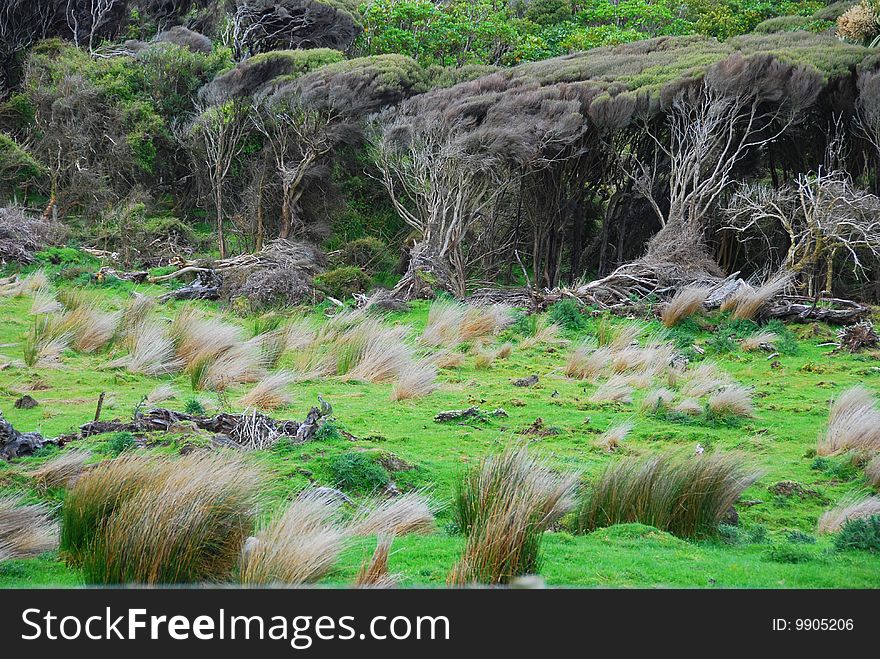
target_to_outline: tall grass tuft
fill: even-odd
[[[169,336],[164,326],[154,321],[145,321],[130,330],[126,337],[126,342],[129,347],[129,354],[110,363],[110,367],[125,367],[129,372],[151,376],[165,375],[178,371],[184,366],[184,362],[176,358],[173,341]]]
[[[34,318],[30,329],[22,342],[22,353],[25,364],[30,367],[51,365],[59,361],[62,353],[69,345],[72,336],[61,327],[54,316],[42,315]]]
[[[850,450],[873,452],[880,451],[880,414],[873,394],[863,387],[857,386],[844,391],[831,405],[828,427],[818,440],[817,453],[824,456],[831,455]]]
[[[56,549],[58,542],[58,533],[57,524],[53,521],[49,510],[45,505],[39,504],[24,505],[21,496],[0,496],[0,561],[18,558],[28,558]]]
[[[661,320],[664,326],[671,328],[685,319],[703,311],[705,302],[711,288],[707,287],[694,285],[685,287],[679,290],[668,303],[663,306],[661,313]]]
[[[198,452],[178,459],[160,460],[138,456],[122,457],[99,465],[82,476],[65,501],[62,513],[62,550],[70,562],[81,566],[88,583],[194,583],[227,579],[239,558],[241,547],[251,528],[261,482],[259,473],[240,460],[223,455]]]
[[[392,387],[391,400],[395,401],[423,397],[436,390],[437,367],[428,360],[421,360],[412,363],[404,370],[400,372]]]
[[[615,452],[619,448],[622,441],[627,437],[634,427],[635,424],[631,421],[626,421],[610,428],[600,436],[595,445],[602,450],[609,453]]]
[[[65,313],[59,320],[60,326],[64,332],[71,336],[71,346],[78,352],[89,353],[94,352],[104,347],[114,338],[121,316],[118,312],[107,313],[102,311],[94,304],[83,304]]]
[[[243,557],[240,573],[241,582],[247,584],[283,584],[294,585],[315,582],[331,570],[345,544],[346,534],[336,521],[341,502],[318,491],[307,491],[290,504],[288,508],[259,531],[253,546]]]
[[[394,535],[384,534],[377,537],[377,545],[371,558],[362,565],[357,575],[354,583],[355,587],[364,588],[394,588],[400,579],[399,575],[389,573],[388,562]]]
[[[818,533],[832,533],[840,531],[848,520],[869,518],[880,514],[880,497],[866,495],[857,493],[846,497],[840,501],[838,505],[822,514],[818,521],[817,528]]]
[[[720,416],[735,416],[752,417],[755,413],[755,409],[752,400],[750,390],[739,385],[731,385],[722,389],[708,398],[708,409],[714,414]]]
[[[54,488],[65,488],[72,487],[84,471],[86,463],[92,455],[88,450],[70,449],[65,451],[60,455],[42,465],[31,474],[38,487],[43,490]]]
[[[409,492],[398,497],[365,505],[356,514],[350,525],[349,530],[352,535],[359,536],[388,534],[399,536],[411,533],[426,534],[433,532],[435,528],[434,505],[422,492]]]
[[[270,410],[289,405],[293,401],[286,388],[294,379],[292,374],[284,372],[276,372],[262,379],[246,394],[240,400],[240,404],[245,407],[256,408],[264,410]]]
[[[610,366],[613,354],[607,347],[596,348],[589,342],[576,348],[569,356],[565,368],[566,376],[577,379],[595,380]]]
[[[871,485],[876,488],[880,488],[880,454],[873,457],[865,467],[865,473],[868,480]]]
[[[590,398],[591,402],[604,403],[621,403],[628,404],[632,402],[633,387],[624,379],[619,376],[614,376],[599,386]]]
[[[50,290],[46,289],[38,289],[34,294],[30,312],[34,315],[49,314],[59,313],[63,311],[63,307]]]
[[[781,275],[773,278],[763,285],[756,288],[746,285],[741,287],[721,304],[721,311],[731,310],[731,317],[736,320],[752,320],[757,317],[769,302],[786,288],[791,281],[791,277],[787,275]]]
[[[578,476],[574,474],[559,475],[550,470],[544,463],[532,456],[523,448],[509,448],[502,453],[486,458],[477,466],[469,470],[457,484],[453,504],[454,520],[467,538],[463,555],[448,577],[450,584],[463,584],[474,582],[495,584],[504,583],[517,576],[538,573],[540,566],[540,543],[544,531],[573,507]]]
[[[719,522],[745,489],[758,479],[762,473],[747,466],[743,457],[735,454],[714,453],[697,456],[676,452],[667,452],[643,458],[628,458],[610,465],[593,483],[581,503],[577,515],[576,528],[580,533],[620,523],[637,522],[653,526],[681,537],[691,538],[710,535],[716,532]]]

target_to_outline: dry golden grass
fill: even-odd
[[[636,343],[640,337],[644,334],[646,329],[643,325],[634,323],[628,323],[619,326],[611,331],[610,336],[607,341],[599,341],[600,345],[606,345],[613,351],[620,351]]]
[[[126,367],[130,372],[144,375],[155,376],[173,373],[180,370],[184,365],[183,361],[176,358],[173,341],[169,336],[165,327],[158,322],[150,321],[145,321],[132,330],[127,339],[129,346],[129,355],[110,363],[111,367]]]
[[[46,289],[39,289],[34,292],[30,313],[34,315],[47,314],[54,314],[62,311],[63,307],[50,290]]]
[[[694,285],[685,287],[679,290],[668,303],[663,306],[661,313],[661,320],[664,326],[673,327],[686,318],[704,312],[704,305],[711,288],[707,287]]]
[[[675,408],[676,412],[690,416],[698,416],[703,412],[703,408],[698,400],[691,398],[686,398],[679,403]]]
[[[265,374],[260,353],[257,347],[252,344],[242,344],[226,350],[213,359],[206,356],[205,366],[200,372],[198,380],[200,388],[216,391],[224,391],[228,388],[240,384],[258,382]],[[191,366],[197,369],[201,363],[197,361]]]
[[[602,450],[609,453],[615,452],[619,447],[621,442],[627,437],[634,427],[635,424],[631,421],[627,421],[610,428],[597,439],[596,446]]]
[[[144,403],[147,407],[154,407],[161,403],[177,397],[177,393],[173,386],[168,384],[160,384],[155,387],[147,396]]]
[[[714,415],[724,415],[750,417],[754,416],[755,410],[752,400],[750,390],[739,385],[729,385],[709,397],[708,402],[708,408]]]
[[[860,519],[880,515],[880,497],[855,494],[842,499],[838,505],[822,514],[816,527],[819,533],[833,533],[839,531],[849,519]]]
[[[753,351],[765,349],[773,351],[775,342],[778,340],[778,335],[772,332],[758,332],[742,340],[742,346],[743,350],[748,351]]]
[[[453,301],[445,300],[437,300],[432,303],[429,309],[427,322],[421,338],[424,343],[431,346],[454,346],[463,341],[462,337],[461,328],[468,310],[464,305]]]
[[[135,294],[125,305],[121,313],[121,322],[122,332],[125,338],[126,345],[130,351],[133,347],[133,342],[130,342],[130,337],[136,336],[140,328],[148,321],[149,315],[158,304],[155,298],[144,295]]]
[[[64,350],[68,348],[72,336],[58,320],[58,316],[41,315],[34,318],[30,329],[22,342],[22,350],[25,363],[29,366],[38,366],[43,367],[52,366],[58,363]]]
[[[567,340],[560,336],[561,330],[560,326],[554,323],[548,323],[543,316],[537,321],[538,325],[537,329],[533,335],[525,337],[519,344],[522,349],[529,349],[539,345],[559,345],[567,343]]]
[[[516,576],[534,573],[537,569],[541,538],[544,531],[573,507],[575,491],[580,477],[576,474],[555,474],[541,461],[528,454],[524,448],[511,447],[499,455],[490,456],[468,472],[458,484],[454,502],[455,521],[467,538],[462,556],[448,576],[448,583],[458,585],[476,582],[493,584],[506,583]]]
[[[434,354],[432,358],[437,367],[441,369],[450,369],[462,367],[466,360],[466,354],[452,350],[443,350]]]
[[[407,371],[414,360],[414,356],[412,348],[404,342],[398,332],[389,332],[371,338],[365,342],[364,347],[360,350],[355,364],[345,375],[346,379],[365,381],[375,383],[386,383],[394,380]]]
[[[304,319],[296,319],[287,324],[284,328],[287,348],[293,350],[302,350],[309,347],[315,342],[317,334],[310,322]]]
[[[189,368],[194,364],[207,361],[235,349],[240,349],[244,344],[244,334],[241,328],[216,318],[211,318],[193,307],[187,305],[177,314],[170,327],[169,334],[174,343],[178,358]]]
[[[71,336],[71,346],[78,352],[89,353],[94,352],[104,347],[114,338],[122,314],[117,312],[107,313],[90,304],[85,304],[76,307],[60,317],[59,322],[64,331]]]
[[[785,275],[775,277],[763,285],[757,288],[746,285],[741,287],[732,295],[723,302],[721,306],[722,311],[730,310],[732,319],[743,320],[751,320],[758,316],[767,304],[787,287],[791,281],[791,277]]]
[[[599,386],[590,399],[592,402],[603,403],[619,403],[628,404],[632,402],[633,387],[627,383],[625,379],[618,376],[614,376]]]
[[[428,534],[435,530],[434,508],[429,499],[422,492],[410,492],[395,498],[367,504],[360,509],[352,521],[349,530],[352,535],[359,536],[388,534],[399,536],[411,533]]]
[[[58,544],[58,526],[52,519],[49,509],[41,504],[24,505],[22,496],[0,496],[0,561],[12,559],[33,557],[55,549]]]
[[[246,394],[240,399],[239,404],[247,408],[256,408],[264,410],[270,410],[291,405],[292,397],[286,389],[294,380],[293,375],[286,372],[276,372],[263,378]]]
[[[817,450],[818,455],[831,455],[850,450],[857,450],[865,452],[880,452],[880,415],[873,394],[863,387],[857,386],[848,389],[832,402],[830,411],[828,427],[818,441]]]
[[[497,349],[495,353],[496,358],[501,359],[505,359],[509,358],[512,354],[513,350],[513,344],[509,342],[506,342]]]
[[[496,357],[494,352],[484,350],[480,350],[476,352],[474,363],[476,369],[488,369],[493,363]]]
[[[42,270],[37,270],[23,279],[14,279],[0,286],[0,296],[4,296],[21,297],[33,294],[39,290],[45,290],[51,287],[50,281],[46,273]]]
[[[487,306],[469,307],[461,323],[459,332],[463,342],[493,335],[512,324],[513,320],[510,308],[503,305],[496,304]]]
[[[52,488],[65,488],[72,487],[84,471],[86,463],[91,456],[89,450],[67,449],[59,456],[42,465],[31,474],[38,487],[44,490]]]
[[[429,360],[420,360],[409,364],[406,369],[399,373],[398,378],[392,385],[391,400],[396,401],[422,397],[428,395],[436,389],[437,367]]]
[[[176,459],[154,459],[137,456],[125,457],[99,464],[82,476],[65,501],[62,546],[68,556],[81,565],[87,583],[198,583],[229,578],[239,558],[242,545],[252,524],[255,509],[263,483],[262,475],[242,459],[222,453],[199,451]]]
[[[645,413],[653,413],[669,407],[674,400],[675,396],[674,392],[665,388],[658,388],[648,392],[642,400],[640,406],[641,411]]]
[[[400,580],[400,575],[390,573],[388,567],[388,561],[393,540],[393,535],[378,535],[377,540],[377,545],[371,558],[362,565],[355,579],[354,586],[360,588],[394,588]]]
[[[876,455],[869,461],[865,467],[865,474],[870,484],[876,488],[880,488],[880,454]]]
[[[340,503],[319,492],[309,491],[300,495],[286,510],[257,533],[255,542],[243,558],[240,573],[241,582],[250,585],[282,584],[295,585],[315,582],[331,570],[345,545],[346,534],[336,521]]]
[[[565,368],[566,376],[577,379],[594,380],[604,373],[610,365],[613,354],[608,348],[595,348],[590,344],[577,347],[569,356]]]
[[[714,362],[704,361],[695,368],[690,370],[685,373],[685,383],[681,390],[684,396],[696,398],[701,398],[716,391],[730,383],[730,377],[717,366]]]

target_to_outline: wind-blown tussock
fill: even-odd
[[[874,452],[880,450],[880,412],[877,408],[876,400],[870,392],[859,385],[846,390],[833,401],[830,411],[828,427],[818,440],[817,451],[818,455],[831,455],[850,450],[860,450]]]
[[[8,559],[33,557],[56,548],[58,543],[58,526],[52,519],[49,509],[41,504],[24,505],[22,496],[1,496],[0,501],[0,562]]]
[[[817,525],[817,532],[822,533],[833,533],[839,531],[848,520],[865,518],[880,515],[880,497],[854,494],[841,500],[838,505],[822,514]]]

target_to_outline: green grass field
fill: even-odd
[[[757,412],[751,419],[640,413],[639,402],[646,390],[637,390],[633,404],[596,404],[589,399],[596,386],[564,376],[566,357],[578,341],[596,334],[601,318],[586,313],[582,329],[561,332],[569,344],[520,347],[527,322],[515,324],[492,340],[495,345],[513,342],[512,356],[478,369],[469,351],[462,367],[439,371],[439,389],[422,398],[391,402],[389,386],[324,378],[289,385],[294,403],[270,414],[277,418],[302,419],[320,395],[333,405],[335,420],[320,439],[298,446],[285,443],[249,455],[268,473],[267,508],[276,507],[310,484],[334,486],[331,465],[335,456],[362,451],[378,458],[396,457],[402,470],[388,474],[400,489],[426,488],[440,506],[437,534],[396,538],[390,563],[391,571],[401,574],[403,586],[442,586],[465,542],[452,528],[449,506],[454,483],[468,465],[512,442],[525,442],[556,467],[581,471],[587,481],[612,460],[670,448],[740,451],[765,473],[738,503],[739,524],[711,538],[691,542],[640,524],[618,525],[580,536],[558,529],[544,534],[541,574],[552,587],[735,587],[860,588],[880,586],[880,555],[863,551],[836,551],[831,536],[816,534],[817,517],[849,493],[869,488],[863,474],[847,456],[816,460],[816,441],[828,417],[829,400],[857,382],[880,394],[880,370],[876,354],[831,354],[832,328],[819,325],[789,326],[783,353],[769,359],[766,351],[741,351],[736,339],[755,328],[730,322],[722,315],[688,321],[669,336],[694,359],[713,359],[738,382],[752,388]],[[99,393],[107,392],[102,419],[130,419],[137,404],[160,383],[171,383],[178,394],[162,405],[182,411],[188,400],[197,397],[207,410],[241,411],[237,400],[249,387],[234,388],[221,397],[211,392],[192,392],[188,375],[146,377],[107,367],[122,351],[115,345],[88,356],[67,350],[57,366],[28,368],[23,364],[21,340],[31,326],[30,296],[0,298],[0,384],[0,409],[16,429],[52,437],[71,431],[92,418]],[[0,561],[0,587],[84,586],[83,576],[51,553],[40,558]],[[38,492],[27,473],[59,453],[52,447],[37,456],[0,463],[0,493],[25,492],[30,501],[43,500],[60,509],[64,491]],[[349,584],[376,542],[365,538],[350,545],[326,584],[340,586]],[[160,288],[117,282],[86,286],[105,309],[120,309],[131,292],[158,293]],[[209,445],[207,435],[157,435],[145,437],[138,451],[176,455],[185,445]],[[474,405],[487,412],[501,407],[508,415],[461,423],[436,423],[436,412]],[[416,302],[408,312],[387,314],[386,323],[407,325],[414,340],[427,322],[428,302]],[[612,455],[594,445],[598,436],[612,425],[632,419],[635,429]],[[113,457],[112,437],[97,436],[67,444],[91,450],[94,461]],[[771,487],[782,480],[801,483],[805,494],[773,494]],[[15,409],[12,404],[25,393],[38,400],[34,409]],[[540,379],[534,387],[514,387],[511,380],[534,374]],[[160,306],[158,316],[172,317],[180,303]],[[644,320],[655,331],[662,327],[647,311]],[[207,311],[223,313],[214,303],[197,303]],[[248,328],[253,321],[226,316]],[[703,348],[705,357],[689,350],[690,344]],[[283,356],[280,367],[291,364],[292,354]],[[322,308],[306,311],[320,318]]]

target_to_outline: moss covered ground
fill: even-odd
[[[706,540],[685,540],[643,525],[619,525],[578,537],[562,529],[545,533],[541,574],[551,586],[608,587],[880,587],[880,555],[859,551],[835,551],[831,537],[814,532],[819,515],[849,493],[868,487],[863,474],[846,458],[816,459],[816,440],[827,418],[830,399],[857,382],[880,394],[880,364],[875,353],[832,354],[833,329],[823,325],[788,326],[780,353],[769,360],[766,351],[743,352],[736,340],[755,328],[718,315],[687,321],[669,335],[693,360],[713,359],[739,383],[754,388],[755,418],[738,419],[644,413],[639,410],[640,390],[632,404],[600,404],[589,401],[594,386],[564,376],[566,356],[578,341],[598,333],[600,324],[629,322],[586,314],[577,328],[561,332],[569,345],[520,346],[529,322],[515,324],[493,340],[514,343],[511,356],[478,369],[469,353],[462,367],[440,371],[438,390],[423,398],[391,402],[391,386],[324,378],[289,385],[294,403],[271,414],[279,418],[303,418],[319,394],[333,405],[335,420],[315,441],[299,446],[283,443],[251,455],[270,476],[267,505],[279,505],[310,484],[338,485],[338,456],[359,452],[392,467],[387,476],[402,490],[426,487],[441,506],[435,535],[396,538],[390,564],[407,585],[441,586],[461,550],[464,539],[454,531],[449,505],[455,480],[468,465],[512,442],[525,442],[559,468],[580,470],[587,481],[612,460],[668,448],[741,451],[765,474],[741,497],[738,525]],[[49,437],[69,432],[92,418],[99,393],[107,392],[102,419],[128,419],[144,396],[161,383],[171,383],[178,394],[162,405],[181,410],[195,397],[207,409],[241,410],[236,400],[248,387],[233,388],[221,397],[209,392],[192,392],[188,376],[145,377],[107,366],[122,350],[114,345],[90,356],[67,351],[57,366],[29,368],[23,365],[21,341],[31,325],[30,297],[0,297],[0,404],[4,416],[20,431],[36,430]],[[0,562],[0,587],[82,586],[82,576],[51,553],[37,558]],[[57,454],[58,448],[46,448],[41,455],[0,463],[0,493],[23,491],[31,499],[62,506],[64,491],[38,492],[27,473]],[[131,292],[156,293],[163,289],[114,281],[84,286],[107,309],[120,309]],[[350,546],[326,584],[349,584],[375,542],[366,539]],[[197,434],[144,437],[136,451],[176,454],[186,445],[208,445],[209,438]],[[508,415],[458,423],[436,423],[435,413],[474,405],[488,412],[501,407]],[[427,322],[428,302],[415,302],[409,311],[387,314],[386,323],[408,325],[414,339]],[[613,455],[594,445],[597,437],[611,426],[630,419],[634,430]],[[119,440],[105,434],[67,444],[90,449],[95,460],[113,457]],[[782,480],[801,483],[803,494],[774,494],[771,487]],[[197,305],[249,327],[253,320],[233,317],[211,302]],[[12,404],[25,393],[39,402],[33,409],[17,409]],[[514,387],[511,380],[533,374],[540,376],[534,387]],[[172,317],[180,302],[161,306],[160,315]],[[657,331],[661,327],[648,310],[642,320]],[[304,311],[320,319],[324,307]]]

